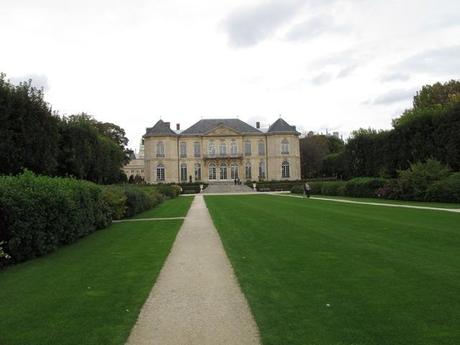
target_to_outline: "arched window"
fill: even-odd
[[[165,169],[163,165],[162,164],[158,164],[156,170],[156,176],[157,176],[156,180],[159,181],[165,181]]]
[[[211,180],[216,180],[216,165],[213,163],[212,162],[209,166],[208,175],[208,179]]]
[[[213,141],[210,141],[208,145],[208,155],[213,156],[217,155],[216,154],[216,147]]]
[[[187,147],[186,142],[180,142],[180,157],[183,158],[187,157]]]
[[[251,143],[248,139],[248,141],[245,141],[245,145],[244,146],[245,150],[244,151],[246,156],[251,156]]]
[[[234,163],[232,163],[231,166],[231,178],[232,180],[237,179],[239,178],[238,167],[238,165]]]
[[[252,167],[250,162],[247,162],[245,166],[245,177],[247,180],[251,180],[252,178]]]
[[[265,144],[263,140],[260,140],[258,143],[258,154],[261,156],[265,155]]]
[[[181,181],[185,181],[186,183],[187,179],[187,167],[186,163],[181,163],[180,168],[180,173]]]
[[[194,168],[195,181],[200,181],[201,179],[201,164],[199,163],[195,163]]]
[[[259,179],[265,179],[266,172],[264,171],[266,171],[265,167],[265,163],[262,159],[259,164]]]
[[[289,154],[289,143],[287,139],[284,139],[281,143],[281,154]]]
[[[289,178],[290,176],[290,169],[289,162],[287,161],[283,161],[282,166],[282,178]]]
[[[236,155],[238,153],[238,149],[237,144],[235,141],[232,141],[231,144],[231,153],[232,155]]]
[[[227,152],[227,147],[225,142],[222,142],[220,143],[219,152],[221,156],[225,156]]]
[[[164,143],[160,141],[160,142],[157,143],[156,148],[156,156],[159,157],[165,157],[165,150]]]
[[[227,178],[227,165],[225,163],[221,163],[220,168],[220,179],[222,180],[226,180]]]

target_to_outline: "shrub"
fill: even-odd
[[[104,199],[108,205],[111,211],[112,218],[117,220],[121,219],[125,216],[126,208],[127,208],[126,204],[127,198],[124,191],[122,187],[112,185],[114,186],[104,186],[102,195]]]
[[[355,178],[347,181],[344,187],[343,195],[353,197],[374,197],[378,196],[378,190],[384,187],[388,180],[381,178],[364,177]]]
[[[420,162],[412,164],[409,169],[398,172],[399,176],[398,182],[399,188],[400,198],[408,200],[424,200],[426,196],[426,193],[431,184],[444,178],[449,175],[449,169],[438,161],[430,159],[423,163]]]
[[[452,174],[451,175],[441,180],[435,182],[428,187],[426,194],[426,200],[430,201],[447,202],[460,202],[460,172]]]
[[[5,253],[10,254],[12,262],[19,262],[51,252],[62,245],[74,242],[79,238],[108,225],[111,221],[111,211],[102,195],[102,187],[89,182],[66,178],[54,178],[42,176],[36,176],[30,172],[26,172],[16,177],[8,176],[0,177],[0,242],[4,241],[3,248]]]
[[[343,188],[345,184],[345,182],[341,181],[329,181],[321,183],[321,194],[324,195],[332,196],[343,195]]]
[[[162,194],[167,198],[174,198],[178,196],[180,194],[181,190],[179,185],[173,184],[159,184],[155,186],[161,194]]]

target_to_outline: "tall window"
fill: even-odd
[[[222,180],[226,180],[227,178],[227,165],[224,163],[223,162],[220,166],[220,179]]]
[[[214,143],[214,142],[210,141],[212,142],[209,142],[208,147],[208,155],[213,156],[215,156],[216,152],[216,147]]]
[[[287,139],[284,139],[281,144],[281,154],[289,154],[289,143]]]
[[[238,169],[238,165],[237,165],[234,163],[232,163],[231,166],[231,179],[237,179],[239,178]]]
[[[265,155],[265,144],[263,140],[260,140],[258,143],[258,154],[261,156]]]
[[[283,161],[282,166],[282,178],[289,178],[290,176],[290,169],[289,162],[285,161]]]
[[[156,169],[157,179],[157,181],[165,181],[165,169],[163,165],[161,164],[159,164]]]
[[[266,171],[265,167],[265,163],[262,159],[262,161],[260,161],[259,166],[259,179],[265,179],[265,174],[266,176],[265,169]]]
[[[201,147],[199,142],[195,142],[194,145],[194,156],[197,157],[201,157]]]
[[[209,180],[216,180],[216,165],[213,163],[212,162],[209,166],[208,176]]]
[[[200,181],[201,179],[201,167],[200,163],[195,163],[194,168],[195,181]]]
[[[180,145],[180,157],[183,158],[187,157],[187,147],[186,142],[181,142]]]
[[[219,152],[221,156],[225,156],[227,152],[227,147],[225,142],[222,142],[220,143]]]
[[[182,163],[180,167],[180,173],[181,181],[187,181],[187,167],[186,163]]]
[[[232,141],[231,144],[231,153],[232,155],[236,155],[238,151],[237,143],[234,141]]]
[[[251,180],[252,178],[252,173],[251,169],[252,171],[251,163],[249,162],[247,162],[245,166],[245,177],[247,180]]]
[[[164,143],[160,141],[160,142],[157,143],[156,148],[156,156],[159,157],[165,157],[165,150]]]
[[[251,143],[250,141],[246,141],[245,144],[245,154],[246,156],[250,156],[251,154]]]

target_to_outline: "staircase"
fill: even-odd
[[[236,185],[232,182],[213,182],[215,183],[210,183],[207,188],[202,192],[205,193],[249,193],[254,192],[253,189],[243,184],[239,185]]]

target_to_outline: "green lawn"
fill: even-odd
[[[117,223],[106,229],[96,232],[74,244],[63,248],[52,254],[0,271],[0,345],[43,345],[47,344],[72,345],[97,345],[124,344],[143,304],[149,293],[169,252],[181,224],[183,220],[170,220],[166,221],[146,221]],[[182,216],[186,207],[181,197],[167,202],[161,211],[171,216]],[[176,200],[178,213],[173,212]]]
[[[331,199],[337,199],[354,201],[363,202],[367,202],[389,204],[396,204],[409,205],[431,207],[456,209],[460,209],[460,204],[456,203],[450,203],[428,202],[407,201],[393,200],[373,198],[365,198],[349,197],[335,196],[315,195],[311,196],[313,197]],[[297,195],[295,194],[286,194],[289,195]],[[297,196],[301,196],[298,193]]]
[[[195,197],[178,197],[178,198],[167,200],[162,203],[158,206],[150,210],[141,213],[131,218],[139,219],[142,218],[151,218],[174,217],[185,217],[192,202]]]
[[[263,195],[250,196],[207,196],[206,201],[242,288],[247,297],[259,327],[264,345],[452,345],[460,343],[460,214],[437,211],[371,206]]]

